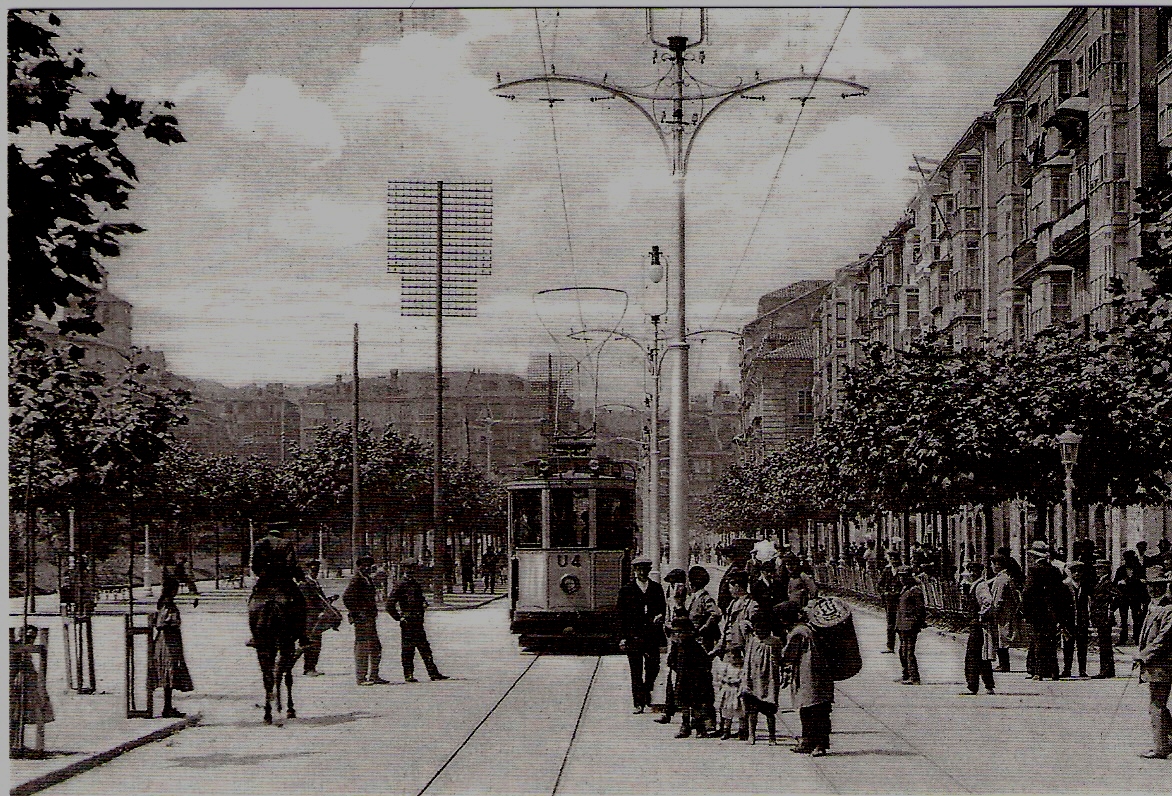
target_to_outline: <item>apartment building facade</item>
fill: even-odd
[[[1137,186],[1167,186],[1172,169],[1172,10],[1149,7],[1073,8],[989,111],[976,118],[945,156],[921,172],[921,183],[900,217],[871,253],[838,269],[817,316],[814,403],[817,419],[833,417],[841,398],[843,376],[867,342],[880,342],[897,351],[928,330],[943,334],[957,349],[981,346],[989,340],[1021,341],[1055,324],[1076,323],[1085,332],[1112,325],[1112,284],[1117,281],[1132,292],[1144,287],[1144,275],[1136,266],[1142,241],[1133,203]],[[1037,519],[1024,503],[996,506],[991,527],[975,507],[948,518],[940,531],[958,555],[987,555],[995,545],[1021,549]],[[1088,530],[1113,560],[1136,540],[1166,533],[1167,512],[1159,509],[1091,507]],[[930,539],[938,525],[913,517],[916,536]]]
[[[742,329],[741,386],[741,427],[745,458],[757,462],[794,439],[812,436],[814,429],[813,364],[816,343],[815,316],[832,284],[829,280],[807,280],[796,282],[759,298],[757,316]]]

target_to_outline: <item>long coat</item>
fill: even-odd
[[[816,642],[811,627],[804,623],[799,623],[790,631],[782,654],[782,658],[789,670],[791,697],[795,709],[808,708],[816,705],[834,701],[834,682],[823,663],[821,651]]]
[[[1071,593],[1065,584],[1061,572],[1048,562],[1040,562],[1030,567],[1022,594],[1022,609],[1025,619],[1037,631],[1052,632],[1072,624],[1073,602]]]
[[[1144,682],[1167,683],[1172,682],[1172,596],[1166,595],[1150,607],[1141,632],[1139,642],[1139,650],[1136,656],[1140,663],[1140,680]]]
[[[195,689],[185,659],[181,628],[181,617],[175,604],[164,604],[159,610],[156,617],[156,635],[154,643],[154,656],[148,669],[148,689],[169,688],[182,692],[189,692]]]
[[[674,638],[669,651],[667,663],[672,673],[673,704],[679,709],[687,708],[696,709],[713,706],[715,699],[711,660],[706,652],[693,635],[685,638]]]
[[[896,631],[902,634],[920,632],[926,625],[926,605],[922,588],[916,584],[906,587],[901,593],[899,599],[896,622]]]
[[[999,646],[1004,647],[1013,639],[1020,605],[1020,598],[1017,588],[1011,575],[1007,569],[996,574],[991,580],[990,585],[993,601],[993,612],[998,634]]]

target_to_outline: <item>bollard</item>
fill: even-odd
[[[151,612],[146,615],[146,626],[140,626],[135,623],[135,615],[130,613],[125,615],[126,671],[126,718],[153,718],[153,690],[150,686],[149,669],[154,658],[154,631],[156,612]],[[143,683],[145,690],[145,708],[139,708],[136,691],[139,684],[137,647],[135,639],[140,636],[146,636],[144,671],[148,674]]]

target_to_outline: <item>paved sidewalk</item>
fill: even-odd
[[[62,641],[64,633],[56,595],[37,596],[37,613],[30,616],[30,624],[49,628],[49,692],[56,720],[46,725],[46,757],[9,760],[9,784],[13,796],[37,792],[108,761],[138,746],[159,741],[200,722],[206,710],[207,689],[218,676],[214,665],[209,669],[198,664],[206,653],[192,646],[210,630],[213,639],[207,646],[218,653],[211,658],[228,656],[240,659],[240,668],[250,675],[256,670],[255,655],[243,645],[247,639],[246,606],[249,591],[231,588],[214,589],[214,582],[199,583],[199,595],[180,594],[178,601],[184,620],[185,649],[198,689],[191,695],[176,694],[176,706],[189,714],[185,720],[127,719],[125,702],[124,599],[120,602],[100,602],[93,621],[97,694],[79,695],[67,687]],[[452,611],[478,608],[506,597],[506,593],[446,594],[444,606],[431,606],[432,611]],[[136,589],[135,612],[144,614],[156,605],[144,589]],[[22,599],[10,599],[10,625],[20,624]],[[331,579],[324,583],[326,594],[341,593],[349,579]],[[384,668],[391,677],[399,659],[389,648],[384,656]],[[388,617],[383,616],[382,638],[388,646],[395,627]],[[339,642],[340,634],[327,633],[326,640],[331,649],[350,646]],[[162,693],[156,692],[155,713],[161,712]],[[240,621],[218,619],[216,615],[237,614]],[[345,666],[345,653],[337,665]],[[31,745],[33,729],[26,735]]]

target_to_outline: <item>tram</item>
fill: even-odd
[[[592,456],[593,440],[560,441],[546,457],[526,462],[527,476],[506,485],[508,496],[508,548],[510,563],[510,626],[523,648],[615,646],[619,636],[618,591],[627,578],[635,539],[635,480],[632,463]]]

